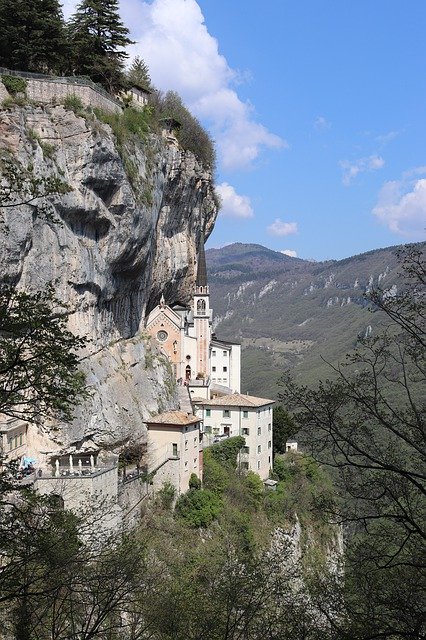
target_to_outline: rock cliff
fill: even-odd
[[[22,204],[24,188],[17,180],[11,199],[17,206],[1,209],[0,244],[1,281],[14,283],[19,289],[37,290],[54,281],[57,294],[71,308],[70,329],[91,340],[82,361],[92,395],[79,409],[72,424],[44,426],[44,446],[69,450],[83,446],[110,447],[144,433],[142,419],[160,410],[177,406],[171,372],[166,361],[143,333],[145,313],[157,303],[163,291],[168,302],[189,300],[193,287],[198,247],[202,232],[208,237],[217,213],[211,173],[202,166],[192,154],[181,150],[173,139],[149,134],[144,140],[135,138],[125,151],[135,174],[130,181],[126,159],[110,128],[92,115],[82,116],[60,106],[17,106],[0,111],[1,158],[5,164],[18,163],[22,176],[29,175],[39,179],[37,190],[47,189],[52,179],[62,181],[65,192]],[[43,211],[38,205],[45,203]]]

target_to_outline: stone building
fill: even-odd
[[[190,305],[175,304],[167,305],[163,296],[159,305],[152,310],[146,321],[146,328],[172,364],[177,381],[188,386],[190,393],[209,399],[213,393],[228,393],[240,391],[240,344],[229,341],[220,341],[212,332],[212,323],[213,313],[211,308],[204,247],[204,240],[202,237],[198,263],[196,283],[193,298]],[[223,388],[214,388],[217,383]]]
[[[219,442],[224,438],[236,436],[242,436],[245,440],[245,445],[239,456],[239,465],[242,470],[251,470],[259,474],[262,479],[268,478],[272,463],[273,448],[272,437],[272,429],[273,407],[274,401],[267,399],[236,393],[231,395],[226,395],[208,400],[201,398],[195,398],[193,402],[196,414],[202,422],[203,447]]]
[[[169,411],[158,415],[147,421],[148,437],[148,472],[153,476],[154,489],[160,489],[167,480],[176,488],[178,495],[186,492],[189,487],[189,480],[192,473],[196,474],[198,478],[202,478],[202,453],[200,453],[200,418],[181,411]]]

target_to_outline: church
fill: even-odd
[[[195,290],[191,304],[187,306],[179,304],[167,305],[163,296],[160,302],[147,317],[146,330],[155,340],[172,365],[177,382],[188,387],[191,396],[207,399],[217,396],[240,392],[241,345],[231,341],[219,340],[212,331],[212,312],[210,301],[204,246],[204,238],[201,238]]]
[[[147,426],[149,434],[148,447],[150,453],[149,472],[155,472],[154,483],[158,489],[165,480],[170,481],[176,487],[179,494],[187,490],[191,471],[202,479],[203,449],[226,438],[243,435],[245,444],[238,456],[238,469],[256,471],[264,481],[268,478],[272,465],[272,444],[273,400],[241,394],[240,386],[241,364],[241,346],[237,342],[220,340],[212,331],[212,318],[203,237],[198,258],[196,283],[191,304],[187,306],[179,304],[167,305],[163,296],[160,302],[147,317],[146,329],[169,360],[172,365],[179,388],[180,411],[173,411],[154,416]],[[199,456],[195,453],[199,445]]]

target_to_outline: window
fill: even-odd
[[[271,441],[268,441],[268,449],[271,449]]]
[[[227,366],[224,366],[223,368],[223,372],[227,372]]]
[[[249,463],[245,461],[241,463],[241,468],[245,470],[248,470],[249,466]]]
[[[200,314],[204,314],[206,311],[206,305],[205,301],[201,299],[197,301],[197,313]]]
[[[212,350],[212,356],[215,357],[216,355],[216,350]]]
[[[258,427],[257,431],[257,435],[260,436],[261,434],[261,427]]]
[[[272,431],[271,430],[271,423],[269,423],[268,426],[268,432]]]
[[[185,461],[185,470],[188,466],[188,463],[189,462]]]
[[[204,428],[204,432],[207,434],[211,434],[212,432],[212,427],[210,426],[205,426]]]
[[[271,463],[271,456],[269,456],[268,458],[269,466]]]
[[[223,352],[223,356],[226,357],[227,357],[227,351],[224,350]]]
[[[185,450],[189,449],[188,448],[188,442],[189,441],[185,440]]]
[[[249,447],[247,446],[243,446],[241,450],[243,453],[248,454],[249,454],[250,450],[249,452]]]
[[[216,366],[212,366],[212,371],[215,372],[216,372]]]
[[[178,447],[177,443],[173,443],[172,446],[172,453],[173,457],[177,457],[178,455]]]
[[[242,434],[248,436],[249,434],[249,428],[242,428]]]
[[[211,409],[206,409],[206,417],[210,417],[211,415]]]
[[[261,454],[261,445],[258,445],[257,449],[257,453],[260,454]]]
[[[198,438],[196,437],[194,437],[194,446],[197,446],[198,440]]]
[[[245,410],[243,412],[243,418],[248,418],[248,412],[249,411]]]
[[[223,410],[223,417],[225,417],[229,418],[230,416],[230,410]]]
[[[257,469],[260,469],[260,461],[258,461],[257,464]]]
[[[168,333],[164,330],[159,330],[157,333],[157,338],[160,342],[164,342],[166,341],[168,337]]]
[[[19,435],[19,445],[21,446],[23,443],[23,435],[21,432]]]
[[[197,458],[194,458],[194,469],[197,465]]]

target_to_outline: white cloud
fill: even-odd
[[[331,128],[331,123],[323,116],[317,116],[314,122],[314,129],[318,131],[323,131],[327,130]]]
[[[292,257],[297,257],[297,253],[295,250],[285,249],[286,250],[282,250],[281,253],[287,256]]]
[[[127,23],[134,25],[131,36],[139,42],[131,48],[132,53],[139,55],[147,62],[154,84],[163,90],[176,90],[194,113],[208,123],[217,142],[220,161],[224,168],[231,169],[249,166],[258,156],[262,148],[278,148],[287,146],[284,140],[272,133],[255,120],[253,107],[247,102],[241,100],[233,86],[241,81],[243,76],[229,66],[225,57],[220,54],[217,40],[211,36],[204,22],[204,17],[196,0],[154,0],[150,3],[143,1],[135,4],[134,0],[124,0],[122,4]]]
[[[420,167],[404,174],[401,180],[395,181],[389,181],[384,184],[379,194],[378,201],[372,212],[375,216],[393,232],[411,239],[423,239],[426,222],[426,177],[413,179],[413,176],[426,175],[426,167]]]
[[[361,158],[352,162],[347,160],[340,161],[339,164],[343,170],[343,174],[342,181],[345,186],[349,186],[358,175],[359,173],[368,172],[380,169],[386,164],[384,160],[381,156],[374,154],[370,156]]]
[[[249,197],[237,194],[234,187],[225,182],[217,186],[216,191],[220,197],[221,201],[221,215],[223,216],[241,218],[252,218],[254,214],[250,199]]]
[[[401,133],[397,131],[389,131],[388,133],[380,135],[376,137],[376,141],[383,146],[389,142],[390,142],[396,138]]]
[[[280,218],[276,218],[272,224],[267,227],[267,231],[272,235],[280,237],[295,234],[298,230],[296,222],[283,222]]]

